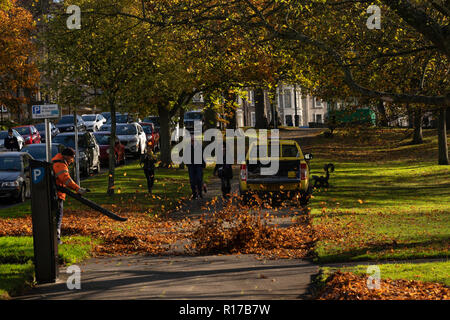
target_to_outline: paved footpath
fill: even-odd
[[[297,259],[262,260],[254,255],[229,255],[189,256],[181,255],[177,249],[177,255],[157,256],[143,256],[107,257],[91,259],[79,264],[81,271],[81,289],[69,290],[67,286],[67,278],[73,274],[67,274],[67,268],[60,268],[60,275],[58,281],[53,284],[40,285],[33,289],[27,294],[15,299],[62,299],[66,300],[73,299],[95,300],[158,299],[253,299],[257,300],[266,299],[302,299],[309,298],[308,289],[312,276],[318,272],[318,266],[308,261]],[[201,214],[201,205],[220,194],[220,180],[214,177],[208,187],[208,192],[203,200],[188,205],[189,215],[192,219]],[[234,178],[233,191],[237,190],[237,173]]]
[[[299,299],[308,298],[307,294],[311,275],[316,274],[318,270],[316,266],[308,262],[300,260],[257,260],[253,255],[235,255],[217,256],[188,257],[184,256],[168,257],[149,257],[137,256],[91,259],[79,265],[81,269],[81,290],[68,290],[66,280],[71,275],[66,273],[66,269],[60,269],[60,277],[56,284],[41,285],[34,289],[26,296],[18,297],[18,299],[85,300],[93,299],[97,300],[156,299],[221,299],[225,300],[238,299],[255,299],[259,300],[282,299]]]

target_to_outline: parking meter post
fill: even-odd
[[[34,160],[30,160],[31,190],[32,223],[33,231],[34,259],[36,281],[40,284],[45,283],[54,283],[58,276],[58,265],[57,261],[58,251],[58,247],[56,233],[56,198],[52,172],[52,166],[50,163]]]

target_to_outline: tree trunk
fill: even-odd
[[[116,113],[115,102],[114,98],[110,98],[108,102],[109,102],[110,111],[111,115],[111,131],[110,129],[111,134],[110,138],[109,155],[109,168],[108,183],[108,187],[107,194],[111,196],[114,194],[115,186],[114,187],[115,181],[115,150],[116,124]]]
[[[254,96],[255,102],[255,129],[267,129],[267,123],[265,113],[264,92],[262,88],[256,88],[254,92],[255,92]]]
[[[414,113],[412,109],[409,104],[406,105],[408,120],[408,128],[413,128],[414,124],[413,126],[414,120]]]
[[[423,142],[423,137],[422,124],[423,114],[420,108],[415,108],[414,113],[414,132],[413,137],[412,144],[422,144]]]
[[[447,128],[450,128],[450,107],[447,107],[446,114],[446,124]]]
[[[379,126],[384,127],[388,127],[388,121],[386,111],[386,109],[382,100],[380,100],[377,106],[377,109],[380,116],[379,125]]]
[[[439,165],[449,165],[448,147],[447,138],[447,134],[446,129],[447,131],[446,120],[446,108],[442,108],[439,110],[438,129],[439,161]]]
[[[168,167],[171,162],[171,145],[170,120],[169,111],[164,105],[158,104],[158,110],[160,121],[160,132],[161,162],[162,167]]]

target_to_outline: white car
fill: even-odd
[[[119,139],[121,143],[125,146],[125,152],[133,154],[138,157],[142,154],[145,154],[147,151],[147,140],[146,135],[142,127],[138,123],[135,122],[131,123],[116,123],[116,135]],[[106,124],[101,127],[101,131],[111,131],[111,124]]]
[[[94,131],[92,132],[98,131],[103,124],[106,123],[106,119],[100,114],[83,114],[82,117],[83,121],[85,122],[87,131]]]
[[[0,131],[0,151],[8,151],[4,146],[4,141],[7,136],[8,136],[8,132],[7,130],[5,131]],[[14,129],[12,129],[13,133],[13,135],[17,138],[19,146],[19,150],[20,150],[24,147],[25,143],[25,141],[23,137]]]

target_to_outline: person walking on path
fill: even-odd
[[[152,150],[151,146],[147,149],[147,153],[144,157],[143,162],[143,169],[147,180],[148,192],[152,194],[152,189],[154,184],[155,174],[155,168],[156,158]]]
[[[231,164],[226,163],[226,149],[224,145],[223,150],[223,160],[222,164],[217,163],[214,169],[214,176],[218,176],[221,180],[222,193],[224,198],[228,198],[231,192],[231,182],[230,182],[233,176],[232,168]]]
[[[13,134],[13,131],[10,127],[8,131],[8,135],[4,140],[4,146],[7,150],[12,151],[21,151],[18,149],[20,149],[17,137],[16,138]]]
[[[75,152],[72,148],[65,148],[62,152],[57,154],[52,160],[53,166],[53,170],[57,185],[72,189],[79,194],[82,195],[86,193],[87,189],[81,187],[76,184],[71,177],[69,173],[69,166],[74,162]],[[61,237],[61,229],[63,214],[63,205],[66,198],[66,194],[62,192],[58,191],[57,194],[58,198],[57,223],[57,238],[58,244],[62,244]]]
[[[190,182],[192,193],[192,199],[204,198],[202,192],[204,188],[203,179],[203,169],[207,166],[203,158],[203,147],[196,145],[196,142],[193,135],[191,141],[191,158],[190,164],[187,164]],[[195,154],[196,148],[199,153],[201,152],[201,163],[195,163]]]

